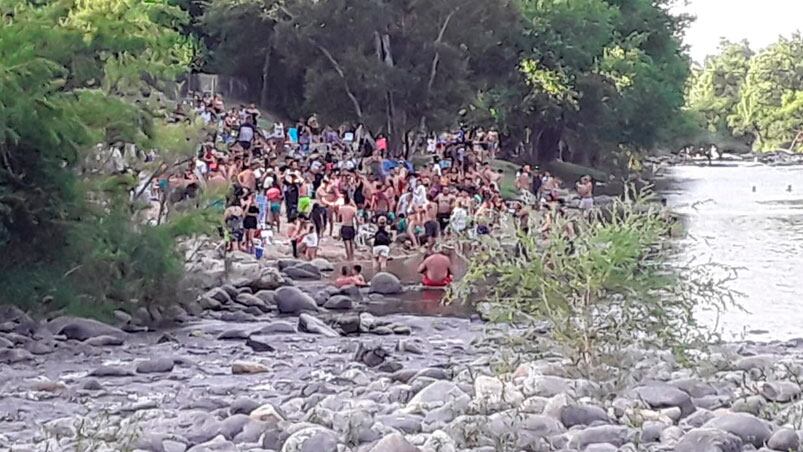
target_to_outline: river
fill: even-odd
[[[783,340],[803,336],[803,166],[777,167],[740,163],[709,166],[678,166],[670,168],[657,182],[660,192],[673,210],[681,215],[687,234],[678,245],[681,260],[710,261],[739,268],[738,277],[729,287],[741,294],[736,298],[744,310],[730,309],[719,316],[718,321],[725,339]],[[714,321],[711,314],[701,313],[709,323]]]

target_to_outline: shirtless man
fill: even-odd
[[[593,184],[591,180],[590,176],[583,176],[576,185],[577,191],[581,198],[579,206],[581,210],[587,211],[592,209],[594,205],[593,190]]]
[[[340,230],[340,236],[344,243],[347,263],[353,261],[354,257],[354,239],[356,235],[355,219],[357,213],[357,209],[347,193],[344,196],[344,205],[339,208],[339,213],[342,223]]]
[[[438,194],[435,200],[437,204],[437,213],[436,215],[441,231],[445,231],[449,223],[455,201],[455,197],[452,191],[449,187],[444,187],[444,191],[442,193]]]
[[[422,262],[418,268],[418,272],[422,274],[422,284],[427,287],[446,287],[452,282],[453,276],[451,257],[453,252],[448,248],[440,252],[436,252],[430,255]]]
[[[237,180],[240,185],[245,188],[249,190],[249,193],[254,193],[256,190],[256,184],[257,186],[256,177],[254,171],[254,165],[247,167],[237,175]]]
[[[427,240],[426,246],[429,253],[431,252],[441,231],[440,226],[437,220],[438,207],[437,203],[430,202],[426,205],[425,210],[426,220],[424,224],[425,233]]]

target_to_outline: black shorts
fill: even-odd
[[[437,216],[437,220],[440,226],[440,230],[445,230],[449,223],[449,221],[451,214],[449,213],[438,213]]]
[[[257,218],[253,216],[246,216],[243,221],[243,225],[244,229],[248,230],[252,230],[257,229]]]
[[[351,241],[355,238],[356,234],[356,229],[352,226],[341,226],[340,233],[341,239],[344,241]]]
[[[440,232],[440,228],[438,222],[433,220],[429,220],[424,224],[425,232],[426,237],[431,238],[437,238]]]
[[[248,150],[251,148],[251,142],[247,141],[239,141],[239,143],[243,149],[247,151]]]

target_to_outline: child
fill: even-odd
[[[355,265],[353,268],[353,272],[351,278],[352,278],[352,282],[355,286],[360,287],[364,287],[369,285],[365,280],[362,274],[362,265]]]
[[[317,254],[318,244],[319,238],[314,225],[310,224],[307,229],[306,233],[301,239],[305,249],[304,250],[305,258],[310,261],[316,258]]]

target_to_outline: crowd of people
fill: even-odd
[[[266,247],[286,240],[295,258],[315,259],[322,247],[342,246],[343,280],[358,285],[366,283],[355,261],[370,256],[376,271],[384,271],[396,253],[425,253],[419,270],[425,285],[438,287],[448,285],[454,276],[452,248],[444,244],[450,239],[462,237],[472,239],[493,233],[506,215],[524,232],[530,232],[533,212],[545,208],[540,233],[547,233],[556,216],[564,214],[560,179],[525,165],[515,175],[514,188],[518,193],[514,200],[503,198],[501,186],[506,174],[491,165],[499,149],[499,134],[492,130],[456,131],[427,138],[425,155],[416,157],[418,164],[393,156],[386,136],[371,136],[362,125],[321,126],[314,115],[287,126],[281,123],[267,124],[254,105],[226,106],[220,95],[193,95],[192,108],[213,130],[183,177],[203,188],[222,188],[227,191],[221,231],[228,251],[240,250],[260,256]],[[593,208],[593,180],[584,176],[575,186],[582,210]]]

